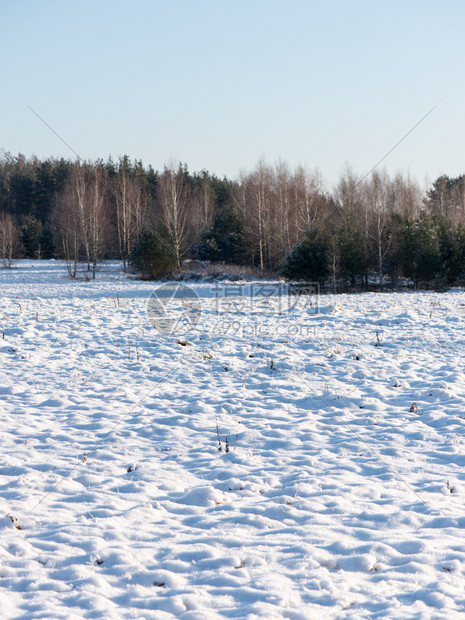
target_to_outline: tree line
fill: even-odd
[[[385,171],[375,171],[362,181],[348,168],[331,191],[326,189],[318,172],[300,167],[291,170],[283,161],[273,166],[261,160],[252,171],[241,173],[237,179],[220,178],[206,171],[191,173],[185,164],[167,165],[159,172],[127,157],[89,162],[50,158],[45,160],[7,154],[0,158],[0,255],[6,268],[16,256],[65,259],[70,277],[76,277],[78,263],[84,261],[95,278],[98,260],[118,257],[126,271],[130,264],[154,277],[180,268],[187,257],[206,261],[249,265],[263,271],[280,272],[290,279],[318,281],[334,288],[394,285],[402,278],[408,278],[417,286],[444,286],[465,281],[465,175],[457,177],[440,176],[427,191],[422,191],[415,180],[401,173],[391,176]]]

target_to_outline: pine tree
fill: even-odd
[[[343,223],[339,232],[337,243],[339,251],[339,267],[341,275],[345,278],[349,278],[352,287],[355,287],[356,277],[358,276],[362,277],[366,271],[367,267],[367,257],[365,239],[364,235],[361,229],[356,227],[351,217],[348,217]]]
[[[151,229],[146,229],[141,232],[137,238],[130,256],[130,264],[145,277],[151,279],[158,279],[172,272],[177,267],[177,258],[174,241],[167,227],[160,222]]]
[[[215,216],[212,228],[203,235],[204,241],[199,249],[199,256],[202,260],[221,261],[228,263],[234,262],[239,263],[243,261],[243,217],[236,207],[229,205],[219,210]]]
[[[288,280],[295,281],[304,280],[302,281],[323,283],[329,274],[329,246],[327,241],[316,232],[312,232],[294,249],[286,261],[282,270],[282,275]]]
[[[403,264],[404,274],[413,280],[416,286],[423,282],[427,285],[440,275],[444,274],[445,269],[442,260],[440,249],[437,229],[433,221],[427,214],[423,213],[420,217],[413,221],[407,219],[401,232],[403,256]]]

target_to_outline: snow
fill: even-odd
[[[130,618],[208,620],[224,618],[305,620],[311,618],[462,618],[465,610],[465,438],[464,293],[457,289],[447,293],[417,292],[321,296],[318,313],[303,303],[280,315],[277,301],[252,314],[227,303],[220,315],[212,283],[191,284],[201,302],[200,322],[177,335],[160,335],[147,319],[147,303],[159,284],[139,281],[122,274],[116,263],[104,263],[95,281],[69,280],[60,261],[17,261],[12,270],[0,270],[0,617],[5,618]],[[182,318],[185,307],[174,300],[169,315]]]

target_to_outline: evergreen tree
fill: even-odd
[[[235,206],[230,205],[222,208],[216,214],[212,228],[203,235],[204,241],[199,249],[199,256],[202,260],[221,261],[228,263],[234,262],[239,263],[243,261],[243,219],[242,215]]]
[[[41,259],[50,259],[54,257],[56,247],[55,242],[54,236],[49,224],[48,223],[43,226],[41,234],[39,238],[39,246],[38,251]]]
[[[339,267],[341,275],[345,278],[350,280],[351,286],[354,288],[357,276],[363,277],[367,268],[367,254],[366,250],[365,237],[361,229],[354,224],[353,218],[348,216],[342,224],[338,237],[338,243]]]
[[[24,254],[25,257],[34,259],[41,258],[40,246],[40,242],[43,232],[43,224],[39,219],[32,215],[27,215],[21,218],[20,232],[20,236]]]
[[[423,213],[414,221],[406,220],[402,232],[403,260],[404,274],[412,279],[416,286],[420,283],[424,283],[428,284],[445,271],[441,255],[437,230],[432,220],[427,214]]]
[[[282,270],[282,274],[287,280],[296,281],[302,280],[310,282],[318,281],[322,285],[329,274],[329,245],[326,239],[313,230],[292,252],[286,261]]]
[[[449,283],[457,282],[460,274],[465,268],[465,228],[461,225],[454,226],[442,216],[437,223],[437,233],[443,273]]]
[[[177,259],[174,241],[168,229],[163,223],[159,222],[151,229],[146,229],[141,232],[137,238],[130,256],[130,264],[145,277],[151,279],[158,279],[172,272],[177,267]]]

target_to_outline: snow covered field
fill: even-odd
[[[62,262],[17,261],[13,270],[0,270],[0,618],[147,618],[161,620],[369,618],[463,618],[465,611],[465,296],[461,291],[321,296],[319,315],[303,304],[282,317],[276,309],[251,314],[234,300],[234,286],[220,315],[212,284],[195,284],[202,313],[197,326],[179,337],[159,335],[146,318],[147,301],[159,284],[128,279],[113,263],[104,265],[96,281],[69,281]],[[169,316],[183,316],[183,307],[173,301]],[[218,451],[217,423],[223,450]]]

